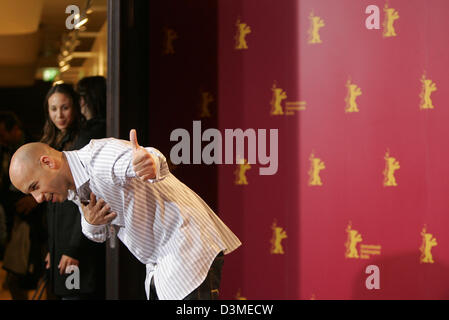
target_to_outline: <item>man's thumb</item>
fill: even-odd
[[[130,141],[132,144],[134,150],[137,150],[135,149],[139,148],[139,144],[138,144],[136,131],[135,129],[131,129],[130,134]]]

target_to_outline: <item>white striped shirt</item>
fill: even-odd
[[[69,199],[80,205],[80,200],[88,200],[91,190],[98,199],[103,199],[118,216],[111,223],[119,227],[118,237],[127,247],[147,268],[146,285],[153,275],[159,299],[182,299],[195,289],[203,282],[214,259],[220,251],[227,255],[242,244],[231,230],[223,223],[199,196],[170,173],[164,156],[155,148],[145,148],[154,157],[157,167],[156,179],[145,182],[136,177],[132,163],[132,146],[129,141],[109,138],[92,141],[81,150],[64,152],[74,179],[76,192],[69,190]],[[104,242],[109,235],[109,225],[94,226],[87,223],[82,214],[82,232],[90,239],[97,242]],[[148,297],[148,284],[146,287]]]

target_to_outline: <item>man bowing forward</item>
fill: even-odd
[[[90,239],[97,242],[104,242],[109,236],[113,224],[119,227],[118,237],[140,262],[146,265],[147,273],[145,284],[148,299],[217,299],[221,274],[222,256],[231,252],[241,245],[240,241],[199,196],[169,172],[165,157],[155,148],[144,148],[138,145],[135,129],[130,131],[130,142],[113,138],[94,140],[80,150],[60,152],[42,143],[33,143],[27,144],[18,149],[11,160],[10,177],[15,187],[27,194],[31,194],[39,203],[45,201],[61,202],[68,199],[74,202],[80,207],[83,233]]]

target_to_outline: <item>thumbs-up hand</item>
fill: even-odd
[[[143,180],[152,179],[156,179],[156,165],[154,160],[150,153],[144,148],[139,146],[137,139],[136,129],[132,129],[130,132],[130,142],[132,143],[133,151],[133,157],[132,162],[134,170],[136,174],[139,178]]]

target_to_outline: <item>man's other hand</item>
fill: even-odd
[[[109,205],[102,199],[97,202],[95,194],[91,192],[90,197],[90,203],[87,205],[82,204],[82,208],[85,219],[89,224],[94,225],[101,225],[108,224],[116,218],[117,214],[110,211],[111,209]]]

